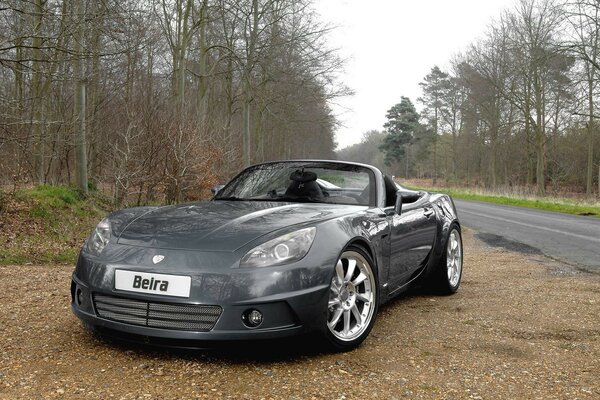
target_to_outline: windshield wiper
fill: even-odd
[[[234,201],[244,201],[248,200],[248,199],[232,196],[228,196],[230,197],[221,197],[215,198],[215,200],[219,200]]]
[[[296,202],[301,203],[325,203],[324,199],[311,198],[307,197],[300,197],[282,196],[281,196],[270,199],[272,201]]]

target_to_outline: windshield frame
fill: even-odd
[[[342,162],[333,160],[287,160],[285,161],[276,161],[257,164],[251,166],[243,170],[235,176],[213,197],[212,201],[264,201],[294,203],[305,203],[335,205],[349,205],[373,208],[378,205],[377,188],[379,183],[373,167],[357,163]],[[344,171],[357,171],[357,173],[367,173],[369,181],[369,200],[368,204],[360,204],[337,202],[318,201],[314,199],[281,199],[275,198],[271,199],[257,198],[241,198],[233,196],[230,193],[237,180],[257,169],[262,169],[268,166],[275,166],[279,164],[283,165],[287,168],[295,168],[299,169],[304,168],[320,168]]]

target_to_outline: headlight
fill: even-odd
[[[294,262],[303,258],[308,252],[313,242],[316,231],[315,227],[302,229],[276,238],[256,247],[248,252],[242,259],[240,263],[240,267],[251,267],[274,266]]]
[[[111,229],[109,220],[105,218],[99,223],[90,237],[87,244],[87,248],[90,253],[97,255],[101,253],[108,243],[110,239],[111,233]]]

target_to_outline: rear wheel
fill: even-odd
[[[342,254],[336,264],[334,276],[331,281],[327,314],[326,338],[335,350],[342,351],[350,350],[358,346],[368,335],[374,323],[378,306],[378,285],[373,262],[370,256],[360,247],[350,245]]]
[[[441,258],[433,277],[434,288],[438,290],[442,294],[454,294],[459,288],[462,276],[463,258],[463,252],[462,239],[459,226],[452,225],[450,229],[446,242],[446,247],[444,253]]]

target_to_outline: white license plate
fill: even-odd
[[[146,293],[169,296],[184,297],[190,297],[191,277],[187,276],[168,275],[164,274],[149,273],[121,270],[116,269],[115,272],[115,289],[133,292]]]

